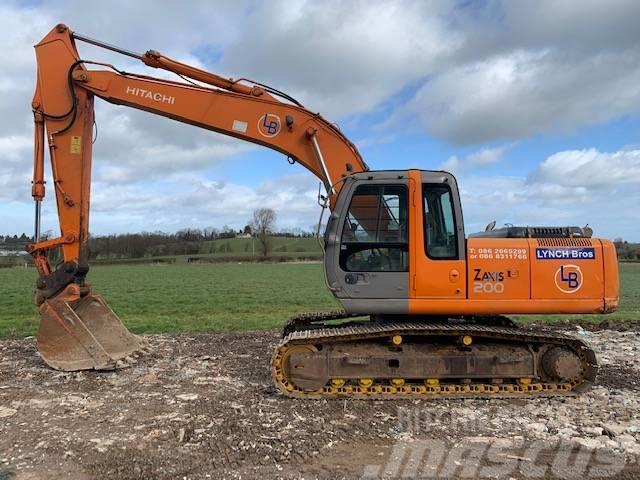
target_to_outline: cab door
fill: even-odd
[[[325,259],[325,269],[329,286],[348,312],[385,313],[406,313],[409,283],[409,182],[406,172],[385,172],[356,174],[346,181],[340,193],[336,206],[330,218],[325,239],[326,252]]]
[[[465,240],[461,206],[455,177],[448,173],[410,170],[409,174],[414,187],[411,193],[411,220],[410,224],[411,242],[410,297],[418,299],[466,299]]]

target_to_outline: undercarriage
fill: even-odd
[[[350,397],[383,399],[402,397],[429,398],[473,397],[520,397],[569,395],[581,392],[593,385],[598,369],[595,353],[581,340],[559,332],[535,333],[518,327],[505,317],[379,317],[363,318],[338,312],[301,315],[291,319],[285,328],[282,342],[277,347],[272,360],[272,373],[277,386],[286,396],[302,398]]]

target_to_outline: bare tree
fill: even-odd
[[[310,232],[309,236],[315,237],[318,232],[318,227],[319,229],[320,236],[323,236],[326,228],[326,224],[323,223],[319,225],[317,223],[310,225]]]
[[[271,248],[271,237],[276,218],[276,214],[272,209],[266,208],[262,208],[254,210],[251,226],[253,234],[258,240],[261,254],[265,257],[268,255]]]

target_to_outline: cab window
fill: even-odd
[[[450,188],[444,185],[436,185],[424,184],[423,189],[424,223],[425,233],[425,246],[427,255],[431,258],[438,259],[453,259],[458,258],[456,228],[452,194]]]
[[[408,235],[407,188],[403,185],[361,185],[355,190],[343,228],[340,255],[340,266],[345,271],[408,271]]]

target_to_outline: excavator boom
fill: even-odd
[[[42,313],[37,343],[42,356],[51,367],[67,370],[94,368],[113,368],[118,362],[141,348],[138,339],[129,333],[103,299],[93,294],[85,279],[88,269],[89,216],[94,119],[94,97],[141,110],[264,146],[283,153],[291,163],[299,163],[322,181],[333,205],[345,176],[368,169],[356,148],[337,128],[315,113],[308,111],[292,98],[272,88],[245,80],[227,79],[168,58],[155,51],[136,54],[72,32],[64,25],[58,25],[35,47],[38,68],[36,89],[32,104],[35,126],[34,172],[32,194],[36,204],[35,243],[28,247],[39,273],[35,299]],[[175,81],[124,72],[111,65],[82,59],[76,48],[76,40],[87,42],[137,59],[151,67],[175,73],[184,81]],[[45,195],[44,166],[44,136],[48,142],[61,233],[58,238],[40,240],[40,205]],[[64,261],[55,269],[49,264],[48,251],[60,247]]]

